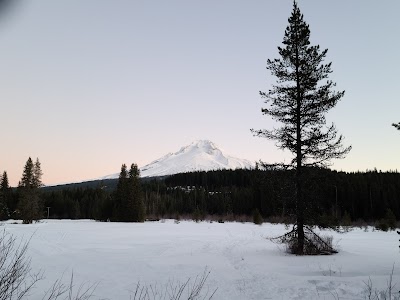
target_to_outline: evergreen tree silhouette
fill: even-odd
[[[281,123],[281,127],[270,130],[251,130],[255,135],[277,141],[278,148],[288,150],[292,153],[294,157],[289,165],[277,164],[286,167],[291,167],[296,170],[295,175],[296,219],[295,235],[297,239],[297,248],[296,253],[300,255],[304,254],[304,229],[305,221],[306,198],[304,194],[304,169],[309,166],[326,167],[332,158],[343,158],[352,148],[342,146],[342,136],[338,135],[334,124],[326,126],[325,113],[336,105],[343,96],[345,91],[338,92],[332,91],[336,84],[327,79],[331,71],[331,63],[323,64],[327,53],[327,49],[321,51],[319,46],[310,46],[310,26],[304,21],[303,16],[295,0],[292,13],[289,19],[289,24],[285,31],[282,47],[278,47],[280,58],[267,61],[267,68],[277,79],[277,83],[267,92],[259,92],[268,106],[262,109],[262,113]]]

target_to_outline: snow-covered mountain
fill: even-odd
[[[187,146],[181,148],[178,152],[170,153],[159,159],[154,161],[147,165],[141,168],[141,173],[142,177],[160,176],[195,171],[206,171],[224,169],[251,168],[254,166],[250,161],[233,157],[223,153],[213,142],[206,140],[200,140],[194,142]]]
[[[245,168],[249,169],[254,167],[253,163],[247,160],[233,157],[226,154],[212,142],[208,140],[200,140],[194,142],[187,146],[183,147],[178,151],[174,153],[170,153],[146,165],[141,168],[141,177],[162,176],[194,171],[205,171],[225,169],[232,169]],[[119,174],[114,174],[101,178],[103,179],[118,178]]]

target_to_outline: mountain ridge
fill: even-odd
[[[208,171],[226,169],[250,169],[254,168],[254,164],[248,160],[234,157],[227,154],[215,144],[208,140],[197,140],[186,146],[181,147],[177,152],[171,152],[159,158],[140,168],[142,178],[149,177],[164,176],[187,172],[200,171]],[[115,173],[97,179],[109,179],[118,178],[119,173]]]

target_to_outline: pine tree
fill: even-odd
[[[128,188],[128,173],[126,164],[121,165],[121,169],[118,181],[117,187],[114,194],[114,201],[115,199],[113,218],[117,221],[126,221],[126,214],[127,216],[125,204],[128,194],[127,192]]]
[[[342,158],[350,151],[351,147],[343,148],[342,143],[342,136],[337,136],[337,131],[334,125],[326,126],[325,114],[329,109],[333,108],[344,95],[344,91],[340,92],[331,91],[336,84],[327,79],[331,71],[331,63],[323,64],[328,49],[321,51],[319,46],[311,46],[309,41],[310,35],[309,25],[305,22],[296,2],[294,0],[292,13],[289,19],[289,24],[285,31],[282,47],[277,47],[281,58],[267,61],[267,68],[277,78],[277,82],[267,93],[260,92],[268,107],[262,109],[262,113],[270,116],[275,120],[282,123],[282,127],[271,130],[251,130],[255,135],[277,141],[278,148],[289,150],[294,156],[289,167],[295,168],[296,225],[293,231],[296,243],[294,252],[300,255],[304,254],[304,246],[305,238],[304,234],[306,199],[304,192],[304,169],[309,166],[318,166],[326,167],[332,158]]]
[[[129,188],[128,205],[129,221],[138,222],[143,222],[145,217],[145,211],[143,199],[140,182],[140,172],[136,164],[132,164],[130,168],[129,175]]]
[[[10,187],[9,184],[8,176],[6,171],[4,171],[2,177],[1,175],[1,180],[0,189],[1,191],[5,191],[9,190]]]
[[[29,157],[25,165],[22,177],[19,183],[19,193],[20,197],[19,204],[20,217],[22,218],[24,224],[29,224],[36,220],[40,219],[41,213],[40,206],[40,202],[39,187],[42,185],[41,180],[42,172],[40,166],[39,160],[37,159],[35,165],[30,157]]]
[[[114,195],[115,202],[114,211],[114,217],[117,221],[130,222],[142,222],[144,219],[145,212],[143,199],[140,182],[140,173],[138,168],[136,164],[132,164],[128,174],[127,168],[125,164],[122,164],[121,170],[118,181],[117,188]]]
[[[5,220],[9,218],[10,216],[9,210],[7,204],[8,198],[10,193],[10,189],[7,172],[5,171],[4,171],[2,176],[0,176],[0,218],[1,220]]]
[[[33,173],[32,184],[35,188],[39,188],[43,186],[42,180],[41,179],[43,174],[41,168],[41,163],[40,163],[38,158],[37,158],[33,166]]]
[[[400,122],[397,124],[393,123],[392,126],[393,126],[398,130],[400,130]]]
[[[34,172],[34,165],[32,160],[31,157],[29,157],[24,167],[24,169],[22,177],[20,182],[19,183],[19,187],[30,188],[32,188],[33,184]]]

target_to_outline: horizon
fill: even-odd
[[[250,129],[273,128],[276,124],[260,112],[265,105],[257,92],[266,90],[277,81],[266,69],[266,60],[278,57],[277,48],[282,44],[283,36],[292,8],[292,0],[269,3],[259,0],[249,3],[234,1],[191,3],[157,1],[156,5],[131,1],[115,3],[99,3],[94,0],[59,2],[48,0],[37,2],[21,1],[0,17],[0,43],[2,50],[0,76],[2,83],[1,95],[3,106],[0,113],[4,128],[1,132],[0,172],[7,171],[11,186],[17,185],[28,157],[39,158],[42,165],[44,183],[48,185],[64,182],[75,182],[117,173],[122,163],[136,163],[141,167],[196,140],[207,139],[224,149],[232,156],[253,161],[261,160],[270,163],[289,160],[292,155],[276,148],[275,142],[252,136]],[[396,72],[400,67],[397,51],[400,42],[392,37],[400,34],[396,14],[400,7],[400,2],[392,0],[384,4],[357,0],[347,3],[322,3],[317,0],[297,1],[305,20],[310,26],[312,43],[328,49],[327,62],[332,62],[333,72],[329,78],[338,84],[336,90],[346,90],[345,96],[327,115],[327,124],[334,122],[346,145],[352,145],[353,149],[345,159],[332,161],[331,169],[348,172],[363,172],[368,170],[395,171],[400,170],[400,134],[391,124],[400,122]]]
[[[91,178],[69,182],[62,182],[49,184],[45,184],[44,187],[60,186],[72,184],[76,184],[88,182],[97,181],[117,179],[120,172],[120,167],[117,171],[111,174],[103,175],[95,178]],[[181,150],[190,146],[194,144],[198,144],[200,142],[211,142],[217,149],[221,151],[223,155],[230,155],[225,150],[221,148],[216,144],[209,140],[203,140],[196,140],[189,144],[182,147],[176,151],[167,153],[162,157],[160,157],[142,166],[138,166],[142,173],[142,169],[157,162],[165,156],[170,154],[173,155],[178,154]],[[386,173],[399,173],[398,169],[392,170],[386,170],[382,171],[382,170],[376,168],[363,170],[349,171],[342,170],[338,170],[328,167],[327,169],[332,171],[341,172],[348,173],[346,174],[357,173],[379,172]],[[174,175],[180,173],[174,173],[166,175],[146,176],[142,176],[141,172],[140,177],[144,178],[148,178],[162,176]],[[222,169],[213,169],[209,170],[193,170],[193,172],[202,171],[206,172],[213,171],[224,170]],[[254,164],[252,169],[256,163],[261,163],[261,161],[253,161],[255,162],[248,161]],[[131,164],[126,164],[128,168]],[[236,170],[231,168],[230,170]],[[240,167],[236,169],[241,169]]]

